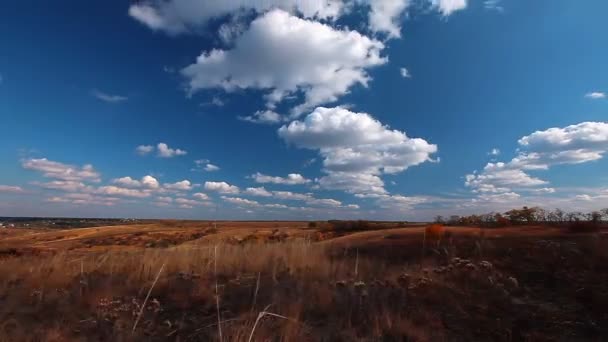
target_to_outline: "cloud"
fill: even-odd
[[[217,171],[221,169],[217,166],[209,163],[205,165],[204,170],[210,172]]]
[[[307,109],[319,104],[336,101],[339,97],[347,93],[354,84],[367,85],[370,79],[366,69],[386,63],[387,59],[379,55],[385,46],[382,42],[366,37],[355,31],[337,30],[328,25],[317,22],[301,19],[279,9],[275,9],[254,20],[247,31],[236,39],[232,50],[215,49],[203,52],[195,63],[183,69],[182,73],[189,81],[188,90],[192,93],[202,89],[219,88],[229,91],[240,89],[256,89],[270,91],[266,96],[267,105],[270,110],[285,98],[299,92],[304,94],[305,101],[293,109],[293,114],[299,114]]]
[[[194,32],[206,26],[209,20],[232,14],[238,14],[252,9],[259,14],[274,8],[280,8],[286,11],[301,13],[305,17],[326,19],[339,16],[344,4],[341,0],[315,0],[311,1],[291,0],[270,0],[260,1],[238,0],[208,0],[204,1],[194,0],[149,0],[135,3],[129,7],[128,14],[135,19],[153,30],[163,31],[172,35],[188,32]]]
[[[157,202],[170,203],[172,203],[174,201],[173,198],[166,196],[160,196],[156,198]]]
[[[164,158],[173,158],[171,157],[186,155],[187,153],[186,151],[179,149],[175,149],[169,148],[169,146],[165,143],[160,142],[157,146],[158,152],[158,156]]]
[[[239,205],[254,206],[258,206],[259,202],[242,198],[236,197],[232,197],[222,196],[221,198],[225,201],[234,204]]]
[[[36,182],[32,184],[40,186],[46,189],[60,190],[66,192],[74,192],[89,193],[94,191],[95,189],[93,186],[87,185],[85,183],[78,181],[71,181],[56,180],[42,183]]]
[[[184,191],[188,191],[193,189],[193,186],[191,182],[187,180],[183,180],[175,183],[167,183],[163,184],[163,187],[168,190]]]
[[[4,185],[0,185],[0,193],[22,193],[25,191],[19,186],[14,186]]]
[[[154,149],[154,146],[150,145],[141,145],[137,147],[136,148],[136,153],[143,156],[143,155],[147,155],[151,153]]]
[[[554,127],[543,131],[537,131],[527,136],[522,137],[518,142],[521,147],[528,151],[546,154],[561,153],[561,157],[567,157],[568,152],[582,153],[580,159],[581,162],[589,161],[588,152],[602,154],[608,150],[608,123],[604,122],[583,122],[578,124],[568,126],[561,128]],[[569,163],[577,163],[577,158],[573,157]],[[553,154],[553,159],[557,158]],[[597,157],[590,160],[598,159]]]
[[[499,12],[503,12],[504,11],[504,7],[501,4],[502,0],[485,0],[483,4],[485,9],[488,10],[494,10]]]
[[[534,189],[533,192],[538,193],[547,194],[551,193],[555,193],[557,191],[553,188],[547,187],[544,188]]]
[[[292,185],[305,184],[310,182],[310,180],[305,178],[301,174],[293,173],[287,175],[287,177],[270,176],[262,174],[258,172],[250,176],[255,182],[260,183],[268,183],[288,185]]]
[[[236,186],[231,185],[225,182],[220,182],[208,181],[204,183],[204,189],[210,191],[212,191],[225,194],[238,194],[240,191],[238,187]]]
[[[239,116],[238,118],[243,121],[246,121],[259,124],[272,124],[281,123],[282,119],[281,115],[271,110],[260,110],[249,116]]]
[[[124,188],[115,186],[100,186],[95,192],[96,194],[116,196],[132,197],[139,198],[145,198],[150,196],[149,192],[144,190]]]
[[[183,208],[198,206],[207,206],[212,205],[208,202],[204,202],[190,199],[182,198],[176,198],[174,202],[179,205]]]
[[[162,142],[157,144],[156,148],[158,157],[165,158],[171,158],[177,156],[182,156],[187,154],[187,151],[179,149],[175,149],[171,148],[165,143]],[[155,147],[151,145],[141,145],[136,148],[136,153],[142,156],[149,155],[154,151]]]
[[[56,203],[69,203],[79,205],[95,205],[112,206],[121,200],[119,198],[111,197],[105,197],[97,196],[92,194],[84,193],[70,193],[62,196],[57,196],[51,197],[46,199],[47,202]]]
[[[272,194],[263,187],[256,187],[258,188],[249,187],[243,192],[246,194],[254,196],[265,197],[269,197],[273,196]]]
[[[127,101],[128,97],[118,95],[114,95],[108,94],[98,90],[92,90],[92,95],[98,99],[108,103],[115,104]]]
[[[585,94],[586,99],[587,98],[594,99],[604,99],[607,97],[606,93],[602,92],[592,92]]]
[[[22,167],[26,169],[42,172],[44,177],[70,181],[83,181],[100,182],[100,174],[94,169],[92,165],[88,164],[81,167],[71,165],[49,160],[45,158],[38,159],[33,158],[22,160]]]
[[[465,9],[467,6],[467,0],[430,0],[432,5],[437,8],[442,15],[447,16],[451,15],[452,13],[456,11]]]
[[[393,174],[405,171],[408,168],[432,160],[431,155],[437,151],[437,146],[419,138],[410,138],[403,132],[391,129],[384,125],[367,113],[356,113],[342,107],[328,108],[319,107],[301,121],[294,121],[287,125],[282,126],[278,131],[279,136],[287,142],[302,148],[318,150],[323,160],[324,172],[328,174],[318,181],[326,189],[342,190],[353,193],[365,192],[384,193],[383,183],[379,176],[383,174]]]
[[[223,107],[225,104],[225,102],[220,98],[216,96],[214,96],[210,101],[201,103],[200,106],[203,107],[212,106],[219,107]]]
[[[278,198],[279,199],[288,200],[307,201],[313,199],[312,195],[310,194],[306,194],[296,193],[288,191],[273,191],[272,193],[274,197]]]
[[[529,175],[527,171],[536,170],[547,170],[554,165],[569,164],[580,164],[601,159],[608,150],[608,123],[602,122],[583,122],[578,124],[562,127],[555,127],[533,133],[517,140],[520,147],[518,155],[509,162],[488,163],[480,174],[475,173],[466,175],[465,185],[472,188],[474,192],[483,193],[507,193],[514,189],[532,188],[547,184],[548,182]],[[532,191],[543,192],[540,188]]]
[[[500,154],[500,150],[497,148],[493,148],[489,153],[488,151],[488,155],[495,156],[501,155]]]
[[[136,188],[159,189],[160,185],[156,178],[149,175],[145,175],[141,180],[136,180],[130,177],[124,177],[112,180],[112,183],[120,185],[125,187],[132,188]]]
[[[209,200],[209,196],[203,193],[196,193],[192,195],[193,197],[204,201]]]
[[[209,160],[207,159],[200,159],[194,161],[195,165],[195,168],[191,169],[191,171],[203,171],[210,172],[219,171],[220,167],[214,164],[211,164]]]
[[[368,15],[369,25],[370,29],[375,32],[383,32],[387,34],[389,38],[398,38],[402,35],[400,32],[401,28],[400,24],[401,16],[410,3],[410,0],[369,0],[370,7],[370,11]]]
[[[403,68],[400,68],[400,73],[403,78],[410,78],[412,77],[409,71],[405,67],[401,67]]]

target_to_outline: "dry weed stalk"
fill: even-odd
[[[165,266],[165,263],[163,263],[157,274],[155,279],[147,294],[138,314],[138,316],[133,326],[132,333],[134,333],[138,323],[145,308],[146,304],[153,289],[159,278],[161,273]]]

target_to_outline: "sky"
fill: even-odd
[[[65,0],[57,2],[10,1],[0,8],[0,216],[116,217],[261,220],[367,219],[384,220],[428,220],[437,215],[488,213],[526,205],[584,212],[608,207],[608,69],[608,1],[532,0],[146,0],[134,2],[80,1]]]

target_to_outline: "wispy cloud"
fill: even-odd
[[[400,73],[403,78],[410,78],[412,77],[410,73],[407,68],[403,67],[401,68],[400,69]]]
[[[607,96],[605,92],[595,91],[594,92],[590,92],[586,94],[585,95],[586,98],[593,99],[605,99]]]
[[[117,104],[128,100],[128,97],[119,95],[109,94],[96,89],[92,90],[92,95],[98,99],[108,103]]]
[[[483,4],[484,4],[484,8],[487,10],[492,10],[500,12],[502,12],[504,11],[504,7],[502,5],[502,0],[485,0]]]
[[[21,193],[25,191],[20,187],[18,186],[0,185],[0,186],[0,193],[4,192],[11,193]]]

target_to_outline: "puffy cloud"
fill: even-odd
[[[586,99],[587,98],[594,99],[604,99],[607,97],[606,93],[602,92],[599,92],[595,91],[597,92],[592,92],[585,94]]]
[[[204,189],[210,191],[212,191],[225,194],[238,194],[240,191],[238,187],[233,185],[231,185],[225,182],[219,182],[207,181],[204,185]]]
[[[145,175],[141,180],[141,182],[142,186],[151,189],[155,189],[159,188],[159,183],[156,178],[153,177],[149,175]]]
[[[97,194],[115,196],[133,197],[137,198],[141,198],[150,197],[150,192],[142,190],[125,188],[114,186],[102,186],[95,190],[96,195]]]
[[[160,196],[156,198],[157,202],[170,203],[172,203],[174,201],[173,198],[166,196]]]
[[[561,128],[554,127],[543,131],[537,131],[527,136],[522,137],[518,142],[522,147],[529,151],[537,152],[570,151],[576,151],[580,150],[587,151],[596,151],[604,154],[608,148],[608,123],[604,122],[583,122],[578,124],[568,126]]]
[[[49,189],[58,190],[66,192],[74,192],[87,193],[94,192],[95,188],[82,182],[76,181],[70,181],[56,180],[48,182],[41,183],[35,182],[32,184],[38,185],[44,188]]]
[[[207,163],[204,168],[205,171],[211,172],[220,170],[221,169],[217,166],[213,164]]]
[[[319,179],[319,184],[323,189],[340,190],[352,193],[363,193],[382,194],[386,193],[382,179],[378,176],[373,174],[365,173],[341,172],[331,172],[327,175]]]
[[[112,183],[117,184],[124,187],[132,188],[136,188],[159,189],[160,185],[156,178],[149,175],[145,175],[141,180],[136,180],[130,177],[124,177],[112,180]]]
[[[286,191],[273,191],[272,193],[274,197],[281,199],[288,200],[292,200],[305,201],[313,199],[312,195],[310,194],[305,194],[297,193]]]
[[[501,155],[500,154],[500,150],[497,148],[493,148],[489,153],[488,151],[488,155],[495,156]]]
[[[259,202],[242,198],[236,197],[232,197],[222,196],[221,198],[225,201],[233,204],[240,205],[252,206],[256,206],[260,205]]]
[[[136,147],[136,153],[143,156],[143,155],[147,155],[151,153],[154,149],[154,146],[150,145],[141,145]]]
[[[409,71],[405,67],[401,67],[403,68],[400,68],[400,73],[403,78],[411,78],[411,75]]]
[[[193,186],[190,181],[186,180],[184,180],[174,183],[167,183],[163,184],[163,188],[169,190],[183,191],[187,191],[192,190]]]
[[[108,103],[115,104],[123,102],[128,100],[128,98],[124,96],[108,94],[98,90],[92,90],[92,95],[98,99]]]
[[[158,156],[164,158],[171,158],[175,156],[180,156],[185,155],[188,153],[186,151],[179,149],[173,149],[169,147],[166,143],[159,143],[157,146],[158,152]]]
[[[197,193],[193,194],[193,197],[198,199],[201,200],[206,201],[204,200],[209,200],[209,196],[203,193]]]
[[[344,5],[342,0],[315,0],[311,1],[291,0],[269,0],[263,1],[233,0],[229,1],[223,0],[147,0],[130,5],[128,13],[132,17],[153,30],[164,31],[172,35],[190,31],[194,31],[206,25],[209,20],[244,11],[251,10],[261,13],[277,7],[287,11],[301,13],[304,17],[328,19],[339,15]]]
[[[21,193],[25,191],[20,187],[18,186],[0,185],[0,186],[0,193],[4,192],[7,193]]]
[[[62,196],[57,196],[51,197],[46,199],[47,202],[62,203],[70,203],[78,205],[95,205],[112,206],[116,204],[120,199],[113,197],[106,197],[98,196],[86,193],[72,193]]]
[[[94,170],[93,166],[89,164],[84,165],[83,167],[79,167],[49,160],[45,158],[40,159],[30,158],[22,161],[22,167],[26,169],[42,172],[45,177],[59,179],[67,181],[85,181],[100,182],[100,174]]]
[[[200,159],[194,161],[195,165],[196,165],[195,168],[191,169],[191,171],[201,171],[212,172],[220,170],[220,167],[216,165],[211,163],[208,159]]]
[[[513,188],[531,187],[546,184],[547,182],[529,175],[520,169],[516,169],[505,163],[488,163],[481,174],[470,174],[466,176],[465,185],[474,189],[474,192],[486,193],[509,192]]]
[[[195,200],[183,198],[176,198],[174,202],[179,205],[184,206],[188,206],[192,207],[197,206],[208,206],[211,204],[208,202],[203,202]]]
[[[261,111],[256,111],[253,115],[241,117],[243,116],[239,116],[240,121],[241,120],[259,124],[272,124],[281,123],[282,119],[281,115],[271,110],[259,110]]]
[[[251,175],[251,177],[255,182],[260,183],[270,183],[277,184],[290,185],[305,184],[310,182],[310,180],[305,178],[301,174],[293,173],[287,175],[287,177],[282,177],[265,175],[258,172],[258,173]]]
[[[369,24],[371,30],[377,32],[384,32],[391,38],[398,38],[401,36],[400,32],[401,28],[400,24],[401,16],[410,3],[410,0],[370,0]]]
[[[484,202],[501,203],[510,202],[516,200],[520,198],[520,195],[516,193],[512,192],[503,192],[505,193],[491,194],[482,194],[477,197],[478,198],[473,199],[473,202]]]
[[[437,8],[442,15],[447,16],[451,15],[452,13],[456,11],[465,9],[467,6],[467,0],[430,0],[433,6]]]
[[[319,183],[326,188],[343,190],[354,193],[363,192],[384,193],[383,183],[379,176],[384,173],[389,174],[399,173],[410,167],[432,160],[430,155],[437,151],[437,146],[419,138],[410,138],[403,132],[396,130],[392,130],[366,113],[356,113],[342,107],[330,108],[319,107],[301,121],[294,121],[287,125],[282,126],[278,131],[279,136],[287,142],[299,147],[318,150],[323,159],[324,171],[329,175],[320,179]]]
[[[546,170],[555,165],[566,164],[578,164],[601,159],[608,150],[608,123],[602,122],[583,122],[578,124],[562,127],[557,127],[535,132],[518,140],[520,147],[518,155],[509,162],[488,163],[482,172],[467,175],[465,185],[472,187],[474,192],[485,193],[510,193],[513,188],[518,189],[533,188],[548,183],[530,175],[525,171],[536,170]],[[550,193],[555,191],[551,188],[545,188],[547,192],[542,189],[532,190],[538,193]]]
[[[342,202],[334,199],[311,199],[305,202],[309,205],[313,205],[327,207],[340,207],[342,206]]]
[[[273,195],[263,187],[256,187],[258,188],[249,187],[243,192],[246,194],[254,196],[265,197],[270,197]]]
[[[545,188],[534,189],[533,192],[538,193],[547,194],[551,193],[555,193],[557,191],[553,188],[549,187],[545,187]]]
[[[379,55],[384,46],[381,42],[362,35],[355,31],[337,30],[328,25],[313,21],[301,19],[279,9],[275,9],[254,20],[247,31],[236,39],[232,50],[213,49],[200,55],[195,63],[183,69],[182,74],[189,79],[190,92],[211,88],[221,88],[227,91],[239,89],[257,89],[271,91],[266,96],[269,109],[288,96],[300,91],[304,94],[305,102],[293,109],[293,113],[298,114],[315,105],[335,101],[355,84],[367,85],[370,79],[365,69],[386,63],[387,59]]]

